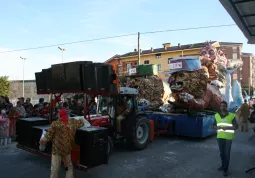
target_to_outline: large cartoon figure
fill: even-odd
[[[202,48],[200,53],[201,59],[201,65],[204,66],[208,69],[209,75],[208,81],[209,83],[214,80],[216,80],[218,79],[218,75],[219,73],[217,65],[218,59],[218,52],[216,48],[209,43],[211,42],[207,42],[204,48]]]
[[[173,96],[175,100],[174,104],[178,106],[178,105],[185,108],[192,109],[205,109],[218,110],[222,99],[219,89],[215,86],[208,83],[208,71],[206,67],[202,67],[201,64],[200,57],[194,56],[188,57],[181,57],[172,59],[170,65],[170,72],[171,76],[169,78],[169,85],[171,89]]]

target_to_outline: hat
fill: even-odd
[[[59,112],[60,117],[64,116],[68,114],[66,110],[64,109],[60,109]]]
[[[170,60],[170,66],[169,64],[170,70],[170,74],[181,71],[193,71],[202,69],[200,58],[199,56],[187,56],[185,57],[180,57],[174,58]]]

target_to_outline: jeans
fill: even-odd
[[[217,138],[219,148],[220,152],[221,161],[223,170],[226,172],[228,171],[229,164],[230,160],[230,156],[231,150],[232,140],[222,139],[221,138]]]

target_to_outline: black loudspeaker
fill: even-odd
[[[89,61],[80,61],[76,62],[66,63],[64,65],[66,84],[66,89],[68,90],[72,90],[79,91],[83,90],[83,68],[84,64],[90,64],[93,62]]]
[[[20,119],[18,120],[16,125],[17,141],[19,144],[30,147],[34,147],[34,141],[33,128],[31,127],[36,126],[45,125],[49,125],[49,121],[46,119],[45,119],[38,117],[33,117],[31,118],[26,118]]]
[[[51,92],[52,88],[52,69],[50,68],[48,69],[43,69],[42,72],[43,73],[45,86],[46,92]]]
[[[76,134],[75,140],[76,144],[80,145],[80,164],[89,167],[94,167],[103,164],[107,164],[108,162],[108,130],[107,128],[99,127],[95,127],[90,127],[77,129]]]
[[[97,89],[98,91],[102,91],[107,92],[109,88],[110,81],[109,77],[109,73],[108,66],[102,65],[97,65],[96,67],[95,65],[97,80]]]
[[[83,90],[86,92],[91,92],[89,91],[95,92],[97,88],[97,80],[95,70],[95,66],[92,62],[92,64],[84,64],[83,67]]]
[[[36,74],[35,72],[36,85],[37,89],[37,93],[45,93],[46,92],[46,88],[45,83],[43,72],[37,72]]]
[[[66,85],[65,80],[66,82],[65,75],[65,71],[64,64],[56,64],[51,66],[52,72],[51,70],[52,74],[52,89],[53,93],[55,91],[61,91],[66,90]]]
[[[43,130],[48,131],[48,130],[50,127],[50,125],[45,125],[41,126],[34,126],[32,129],[33,139],[33,143],[32,148],[41,152],[39,149],[39,142],[41,138],[43,131]],[[49,141],[46,145],[46,149],[43,151],[42,152],[44,153],[51,154],[52,148],[52,143],[50,142]]]

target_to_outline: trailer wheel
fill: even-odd
[[[108,155],[111,155],[113,148],[113,142],[110,136],[108,136],[108,149],[107,147],[108,151]]]
[[[150,140],[150,130],[149,119],[145,116],[137,116],[136,121],[132,128],[132,140],[130,140],[133,147],[134,148],[138,150],[142,150],[146,148]]]

